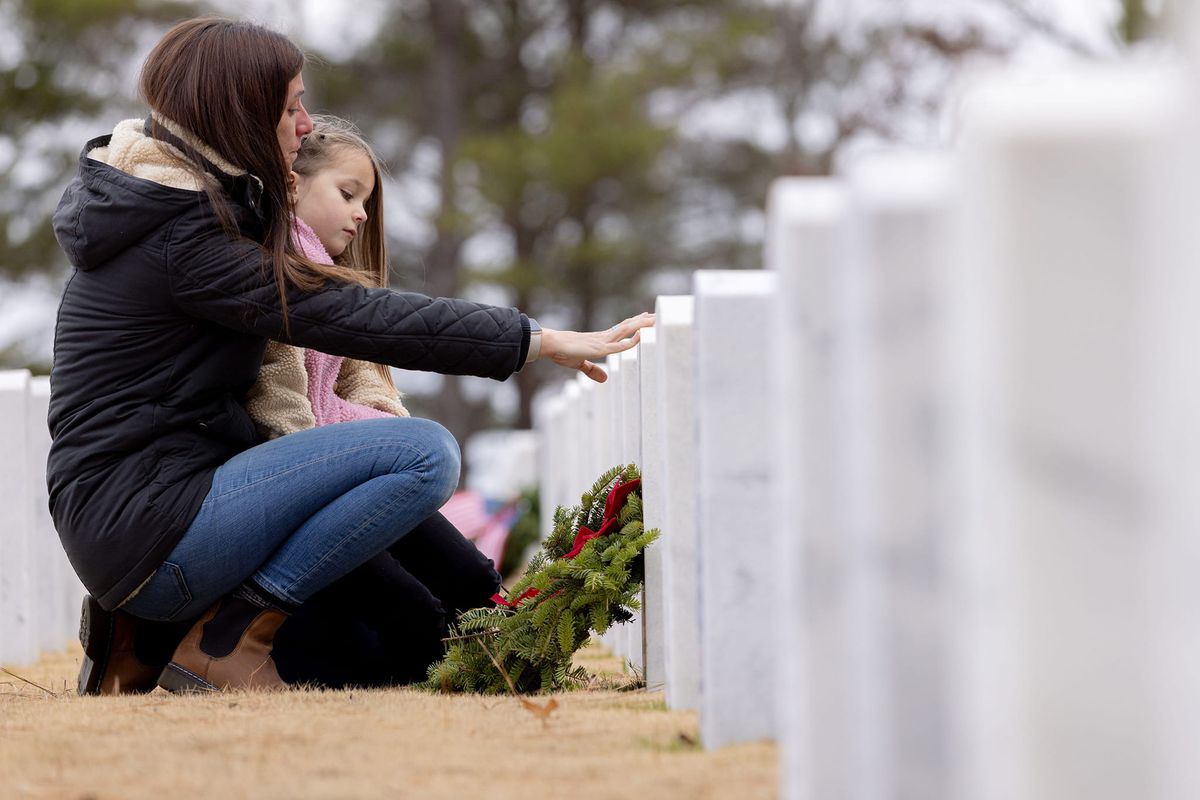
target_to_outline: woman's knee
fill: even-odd
[[[433,421],[421,419],[409,419],[413,431],[412,436],[421,452],[424,476],[431,495],[441,499],[435,507],[443,506],[457,488],[461,472],[461,455],[458,443],[451,433],[443,426]]]

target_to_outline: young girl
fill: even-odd
[[[436,513],[392,546],[305,604],[277,635],[276,659],[283,678],[334,686],[402,683],[423,678],[428,665],[442,655],[448,614],[487,604],[501,583],[493,565],[442,516]],[[304,140],[291,175],[293,205],[292,236],[298,250],[334,280],[357,282],[369,287],[388,286],[380,160],[350,122],[335,117],[313,115],[313,130]],[[391,416],[409,416],[384,366],[271,341],[258,377],[247,398],[247,410],[266,439],[336,423]]]
[[[334,280],[355,282],[370,287],[387,287],[388,279],[384,233],[382,192],[378,190],[381,174],[378,158],[350,123],[335,117],[313,115],[313,131],[307,136],[294,164],[291,179],[295,215],[292,220],[292,241],[317,269]],[[329,355],[316,350],[273,342],[269,343],[258,379],[247,397],[247,408],[264,438],[269,439],[333,423],[391,416],[408,416],[385,366]]]

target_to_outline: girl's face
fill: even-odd
[[[296,159],[303,137],[312,131],[312,122],[301,101],[305,89],[301,73],[297,75],[290,81],[287,93],[287,103],[277,127],[277,135],[280,147],[289,170]]]
[[[336,257],[345,251],[367,217],[365,205],[375,188],[374,167],[367,155],[355,149],[341,148],[323,168],[308,176],[297,174],[295,214],[312,228],[331,257]]]

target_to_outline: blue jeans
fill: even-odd
[[[298,605],[323,588],[387,548],[444,505],[458,485],[461,458],[456,440],[438,423],[414,418],[388,418],[336,424],[284,436],[236,455],[217,470],[210,491],[187,532],[151,578],[123,608],[136,616],[159,621],[193,618],[249,577],[280,599]]]

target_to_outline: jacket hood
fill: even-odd
[[[79,174],[69,185],[54,215],[54,228],[57,239],[75,267],[86,270],[100,265],[146,238],[149,234],[185,210],[205,201],[205,187],[218,181],[188,161],[176,147],[147,136],[143,119],[130,119],[118,124],[111,135],[94,139],[86,144],[80,157]],[[160,125],[173,135],[187,142],[219,170],[230,175],[245,175],[244,171],[230,165],[210,149],[167,120],[156,116]]]
[[[136,177],[89,157],[89,151],[107,146],[111,137],[105,136],[90,141],[81,153],[79,173],[68,186],[53,216],[54,232],[59,243],[74,267],[85,270],[101,266],[120,253],[142,241],[161,226],[206,198],[203,192],[178,189]]]

